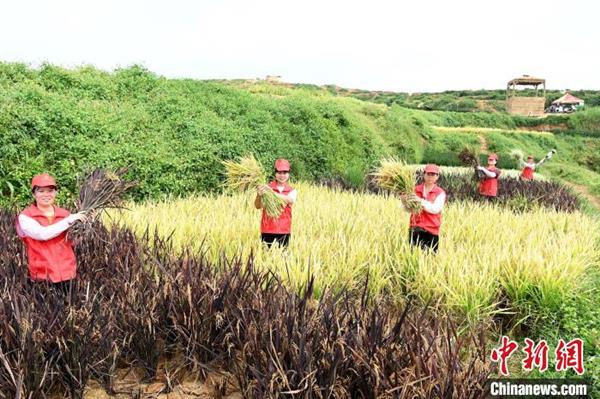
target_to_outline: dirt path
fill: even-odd
[[[579,194],[588,200],[592,205],[594,207],[599,211],[600,211],[600,197],[598,197],[589,192],[589,188],[585,186],[569,182],[565,182],[565,183]]]
[[[486,153],[488,152],[488,148],[487,141],[484,135],[481,134],[477,137],[479,138],[480,146],[480,150],[482,153]]]
[[[564,131],[569,129],[569,125],[566,123],[561,123],[559,124],[543,124],[535,126],[523,127],[517,127],[516,130],[537,131],[545,132],[558,131]]]
[[[156,379],[149,383],[142,383],[143,370],[137,369],[122,369],[117,371],[114,383],[114,389],[118,394],[111,396],[97,381],[90,381],[84,394],[84,399],[125,399],[135,397],[150,399],[213,399],[217,398],[224,399],[239,399],[243,398],[235,385],[235,378],[227,373],[209,372],[206,378],[202,381],[198,380],[199,376],[195,373],[178,371],[176,376],[171,374],[170,378],[177,377],[177,382],[171,381],[174,386],[172,390],[167,389],[168,376],[163,369],[159,370]]]

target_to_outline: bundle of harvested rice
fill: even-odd
[[[421,208],[420,202],[411,200],[410,195],[414,193],[415,185],[415,174],[414,170],[409,168],[403,161],[393,158],[382,159],[379,167],[372,174],[375,183],[381,188],[402,196],[409,196],[403,203],[409,212],[414,213],[420,212]]]
[[[479,160],[478,151],[475,147],[471,146],[465,146],[458,155],[458,157],[464,167],[475,167],[479,166]]]
[[[75,225],[70,228],[69,235],[71,239],[79,237],[80,238],[83,232],[91,230],[95,222],[100,216],[102,212],[108,209],[122,208],[123,195],[130,189],[136,186],[138,182],[127,181],[123,180],[123,176],[128,172],[128,168],[123,167],[113,171],[98,168],[92,171],[79,186],[79,198],[76,206],[77,212],[86,212],[86,214],[91,215],[85,222],[77,221]]]
[[[520,165],[520,162],[523,161],[524,157],[524,155],[522,151],[517,149],[513,149],[509,154],[510,158],[517,162],[517,165]]]
[[[481,171],[477,169],[480,165],[479,160],[479,153],[477,148],[473,146],[465,146],[458,155],[458,157],[462,165],[466,167],[470,167],[474,168],[474,173],[473,178],[477,181],[483,179],[486,175]]]
[[[224,161],[222,162],[226,169],[226,175],[225,186],[230,189],[243,192],[251,190],[255,190],[260,186],[265,184],[266,180],[266,175],[262,166],[251,154],[240,158],[239,162],[231,161]],[[273,191],[269,188],[262,196],[261,200],[266,213],[269,217],[278,218],[286,207],[286,202]]]

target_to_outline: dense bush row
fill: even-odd
[[[14,214],[0,210],[0,373],[0,398],[26,397],[41,398],[51,395],[81,399],[85,387],[92,379],[101,383],[109,393],[117,393],[116,375],[119,369],[134,367],[143,369],[145,381],[155,381],[161,359],[177,357],[185,359],[171,369],[160,371],[169,376],[162,389],[164,393],[176,388],[184,370],[195,372],[200,379],[207,370],[216,367],[233,375],[237,387],[246,398],[268,398],[291,394],[299,398],[329,397],[396,398],[409,397],[442,398],[452,397],[469,398],[481,397],[483,383],[490,372],[483,335],[475,330],[459,335],[449,320],[425,308],[395,305],[368,298],[363,291],[325,294],[318,301],[312,298],[312,280],[307,281],[302,293],[290,293],[272,273],[254,270],[252,260],[233,259],[210,265],[202,256],[184,251],[183,256],[174,256],[169,242],[155,237],[138,240],[127,230],[106,230],[101,228],[86,237],[77,248],[79,278],[70,286],[67,294],[45,284],[33,284],[27,281],[22,247],[13,229]]]
[[[165,80],[139,67],[118,70],[112,74],[88,68],[71,71],[47,65],[36,71],[19,64],[0,64],[0,146],[2,150],[0,161],[0,192],[15,203],[23,204],[28,198],[28,182],[34,174],[46,171],[53,173],[65,189],[64,195],[72,194],[75,186],[75,175],[88,167],[130,165],[136,179],[143,182],[134,194],[136,198],[156,197],[164,194],[183,195],[192,192],[219,189],[223,168],[220,161],[253,152],[267,166],[280,156],[292,160],[294,175],[309,180],[335,172],[340,173],[350,167],[368,165],[385,153],[387,145],[371,121],[374,117],[354,111],[362,106],[352,101],[339,102],[334,99],[293,95],[282,98],[264,95],[213,82]]]

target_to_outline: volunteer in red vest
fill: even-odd
[[[67,210],[57,207],[54,203],[57,193],[57,186],[54,178],[46,173],[34,177],[31,182],[32,192],[36,202],[31,205],[19,214],[16,225],[18,234],[23,240],[27,249],[29,276],[32,281],[46,281],[60,286],[64,289],[67,282],[75,278],[76,274],[76,261],[72,243],[66,238],[66,230],[78,220],[85,220],[85,213],[70,214]]]
[[[539,167],[546,161],[551,159],[556,150],[553,149],[548,152],[546,156],[539,161],[536,164],[532,155],[528,156],[526,161],[520,160],[520,167],[522,167],[521,180],[534,180],[534,171]]]
[[[270,247],[273,243],[277,243],[283,246],[288,246],[291,234],[292,216],[292,206],[297,198],[297,191],[288,184],[290,173],[290,164],[288,160],[278,158],[275,162],[275,180],[267,185],[260,186],[255,201],[255,208],[262,209],[262,205],[261,196],[268,190],[272,190],[286,202],[287,204],[282,213],[278,218],[269,217],[263,208],[261,222],[261,240],[266,243]]]
[[[415,193],[411,196],[410,200],[420,202],[422,209],[418,214],[411,214],[410,219],[410,241],[411,245],[418,245],[423,249],[430,249],[434,252],[437,252],[439,244],[439,235],[442,218],[442,212],[446,197],[445,191],[436,184],[439,177],[440,170],[438,166],[433,164],[427,164],[424,170],[424,183],[415,187]]]
[[[521,160],[519,165],[523,168],[520,177],[523,180],[534,180],[534,170],[546,160],[542,159],[539,163],[535,163],[533,156],[529,155],[526,161]]]
[[[476,167],[478,171],[482,172],[483,179],[481,181],[479,187],[479,193],[487,199],[489,200],[493,200],[497,197],[498,191],[498,183],[501,172],[496,166],[498,159],[497,154],[493,153],[488,156],[488,163],[486,167],[480,166]]]

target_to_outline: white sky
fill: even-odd
[[[281,75],[285,81],[318,84],[336,84],[343,87],[414,92],[462,89],[501,89],[512,78],[525,74],[545,78],[550,89],[600,89],[600,2],[592,0],[519,0],[486,1],[482,0],[343,1],[339,0],[258,1],[228,0],[194,1],[176,0],[162,1],[94,0],[14,0],[2,2],[0,10],[0,61],[22,61],[35,67],[44,61],[68,67],[91,64],[105,71],[138,63],[158,74],[169,77],[202,79],[263,77],[268,74]]]

